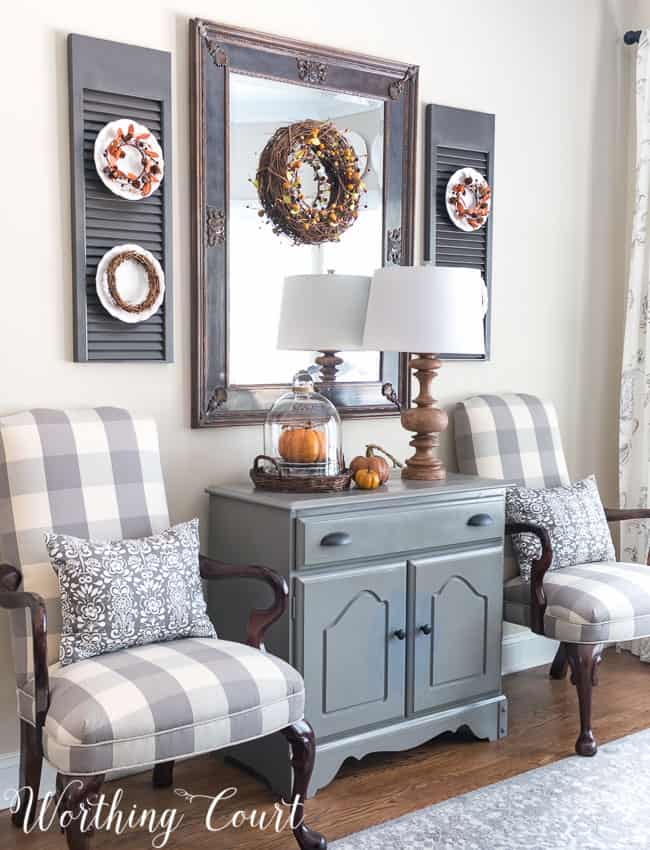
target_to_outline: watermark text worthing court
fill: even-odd
[[[48,792],[41,800],[35,800],[32,789],[27,787],[6,792],[5,799],[11,800],[11,813],[17,813],[19,806],[25,813],[23,828],[25,833],[46,832],[55,827],[66,829],[77,820],[83,832],[103,831],[121,835],[129,831],[147,831],[151,837],[151,846],[157,850],[166,847],[172,834],[181,827],[186,815],[178,807],[168,807],[163,809],[138,807],[135,803],[122,808],[124,793],[119,786],[110,796],[103,792],[72,808],[65,801],[82,788],[81,780],[71,780],[61,793]],[[291,802],[277,802],[269,809],[236,809],[225,816],[219,807],[237,796],[237,787],[227,787],[215,795],[192,794],[184,789],[176,789],[174,793],[188,805],[200,800],[205,806],[204,827],[210,833],[245,827],[262,831],[282,832],[295,829],[301,825],[301,809],[299,796]]]

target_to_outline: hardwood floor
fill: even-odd
[[[406,753],[370,755],[360,763],[353,762],[345,764],[336,780],[307,803],[307,823],[327,836],[330,841],[364,828],[571,755],[578,728],[576,693],[568,681],[550,681],[547,666],[508,676],[504,681],[509,701],[510,735],[496,743],[479,742],[458,736],[447,736]],[[211,834],[204,829],[204,819],[209,800],[196,800],[190,805],[171,790],[153,790],[150,772],[120,782],[126,793],[120,807],[125,813],[136,803],[139,809],[155,806],[159,812],[168,807],[176,807],[186,817],[166,846],[172,850],[219,848],[230,850],[287,850],[295,846],[289,832],[277,834],[244,828]],[[594,731],[601,744],[649,726],[648,701],[650,694],[650,665],[643,665],[635,657],[608,650],[601,666],[600,684],[594,693]],[[240,789],[237,797],[219,805],[214,825],[223,824],[236,809],[272,811],[273,798],[263,785],[245,773],[212,757],[201,757],[178,765],[173,787],[211,796],[232,785]],[[64,837],[55,830],[26,836],[12,827],[6,812],[0,816],[0,846],[6,850],[64,850]],[[119,838],[121,850],[139,850],[152,846],[148,832],[127,832]],[[97,833],[91,847],[103,850],[116,845],[115,834]],[[106,784],[105,788],[110,796],[116,784]]]

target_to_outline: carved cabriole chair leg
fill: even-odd
[[[323,836],[307,827],[304,823],[304,804],[315,761],[315,737],[311,725],[305,720],[300,720],[281,731],[291,745],[293,776],[293,788],[292,801],[298,798],[299,802],[295,810],[296,821],[293,834],[301,850],[326,850],[327,842]]]
[[[43,759],[41,730],[21,719],[20,724],[20,758],[19,789],[31,789],[31,793],[27,790],[21,791],[18,805],[15,812],[12,816],[12,822],[17,828],[22,828],[27,817],[32,823],[36,813]]]
[[[597,750],[597,744],[591,728],[592,700],[592,689],[598,682],[597,670],[602,658],[603,644],[570,644],[566,644],[568,661],[571,669],[571,682],[576,686],[578,694],[580,719],[580,733],[575,746],[576,753],[583,756],[594,756]]]
[[[558,680],[562,680],[566,677],[569,662],[568,661],[566,644],[562,642],[559,646],[549,672],[550,678]]]
[[[58,773],[56,780],[57,794],[59,798],[59,818],[65,812],[69,812],[74,816],[64,830],[69,850],[89,850],[92,837],[92,830],[83,830],[83,821],[79,816],[84,802],[91,802],[98,795],[104,780],[104,775],[83,776],[67,775]]]
[[[152,783],[154,788],[167,788],[172,786],[173,782],[174,761],[163,762],[156,764],[153,769]]]

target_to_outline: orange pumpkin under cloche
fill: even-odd
[[[355,457],[350,463],[350,467],[357,485],[357,473],[361,471],[369,471],[374,473],[378,476],[380,485],[384,484],[390,479],[391,467],[389,463],[386,459],[375,454],[375,450],[381,452],[392,461],[393,467],[401,467],[402,464],[383,448],[374,444],[367,444],[365,455]]]
[[[283,430],[278,440],[278,450],[281,457],[291,463],[313,463],[325,461],[327,456],[326,434],[322,431],[307,425],[303,427],[288,427]]]

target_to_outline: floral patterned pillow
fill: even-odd
[[[615,552],[604,510],[595,479],[593,475],[581,481],[553,488],[536,489],[517,486],[508,488],[506,496],[506,514],[508,522],[529,522],[543,527],[549,532],[553,554],[551,570],[582,564],[616,560]],[[513,535],[513,546],[519,565],[521,577],[528,581],[531,577],[532,562],[541,556],[541,545],[537,537],[531,534],[523,533]]]
[[[103,542],[85,540],[61,534],[45,534],[46,546],[54,569],[58,575],[62,610],[62,634],[59,657],[62,666],[84,659],[130,647],[188,637],[217,637],[208,615],[199,572],[199,520],[195,519],[150,537]]]

